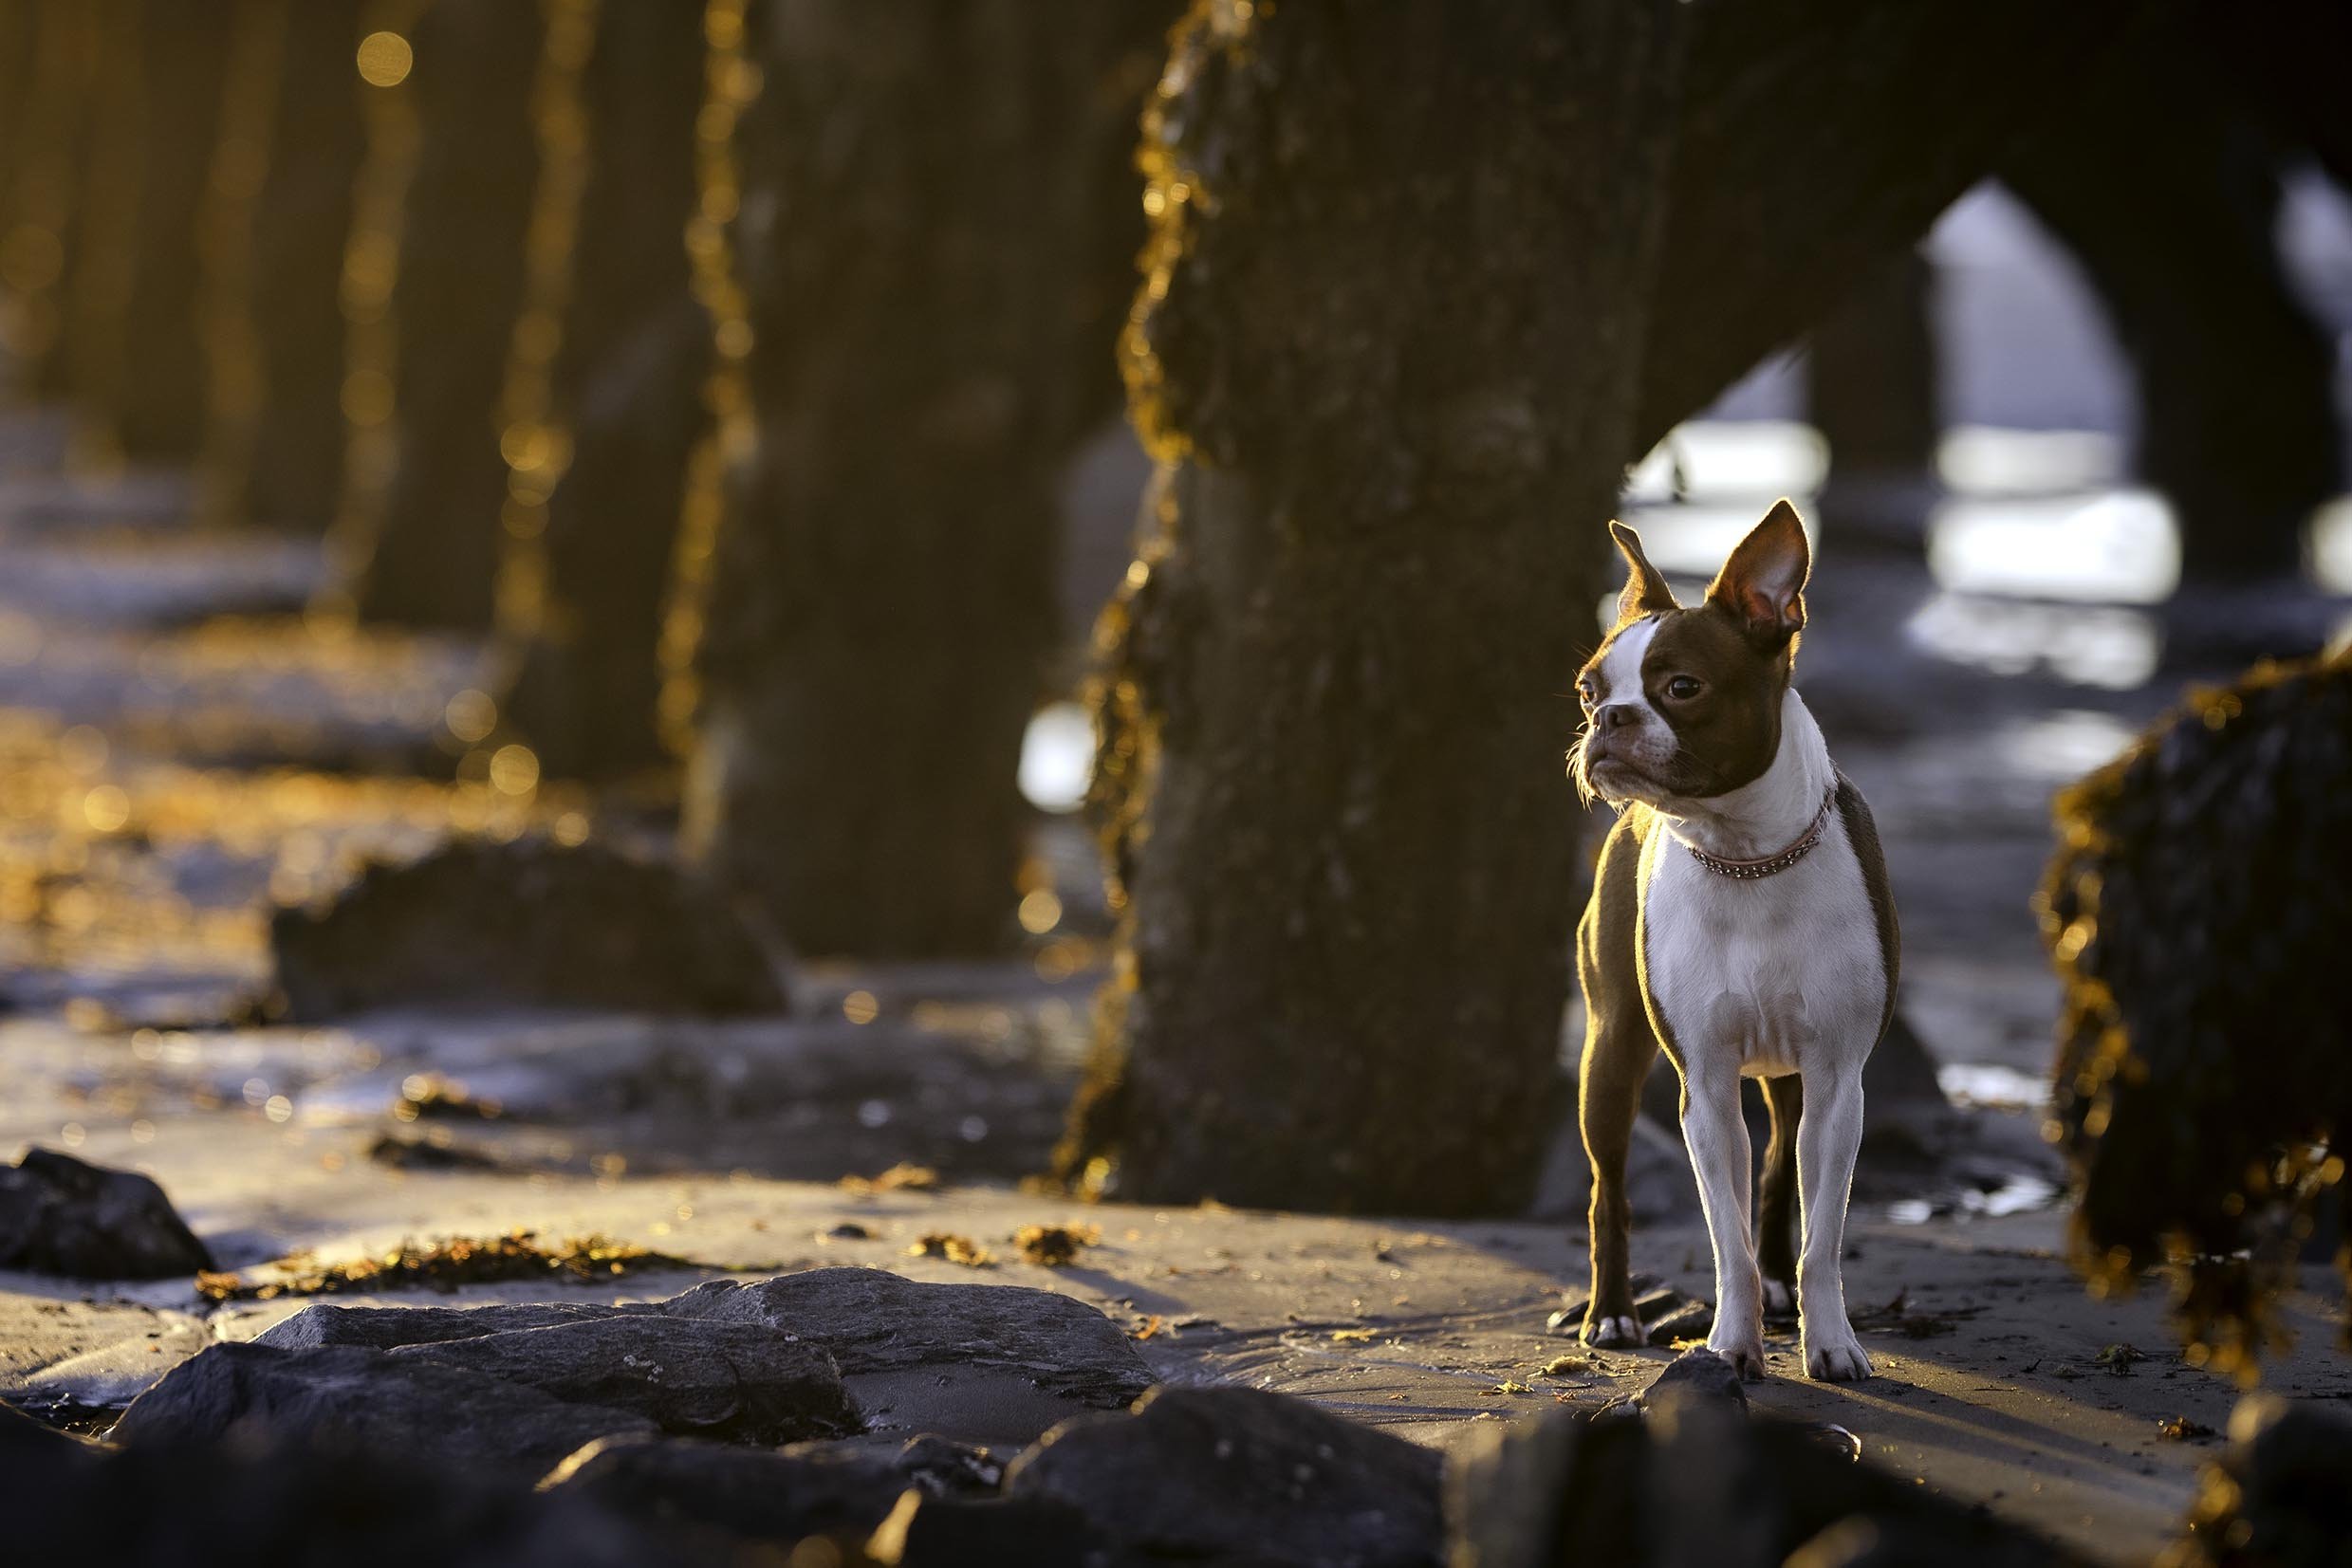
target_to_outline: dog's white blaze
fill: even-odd
[[[1646,697],[1642,681],[1642,669],[1649,646],[1658,627],[1656,616],[1648,616],[1617,633],[1599,667],[1597,683],[1601,689],[1599,706],[1627,702],[1642,708],[1645,722],[1658,717]]]
[[[1840,1274],[1844,1209],[1861,1129],[1862,1067],[1878,1037],[1885,998],[1885,973],[1876,922],[1858,856],[1839,817],[1832,812],[1817,848],[1795,865],[1768,877],[1737,880],[1710,872],[1687,853],[1680,839],[1696,839],[1719,854],[1766,855],[1801,836],[1835,775],[1818,728],[1791,692],[1785,706],[1781,749],[1764,778],[1718,801],[1674,802],[1663,831],[1649,838],[1641,867],[1640,944],[1649,996],[1681,1056],[1689,1105],[1684,1127],[1714,1247],[1718,1292],[1717,1329],[1709,1343],[1728,1354],[1760,1356],[1760,1282],[1751,1245],[1750,1150],[1738,1101],[1740,1078],[1799,1071],[1806,1093],[1798,1136],[1804,1238],[1798,1292],[1809,1371],[1833,1366],[1841,1376],[1865,1375],[1868,1364],[1846,1319]]]

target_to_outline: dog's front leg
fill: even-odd
[[[1731,1358],[1743,1378],[1757,1379],[1764,1375],[1760,1275],[1750,1238],[1750,1146],[1739,1101],[1739,1078],[1732,1072],[1706,1068],[1695,1062],[1686,1070],[1682,1125],[1701,1196],[1714,1257],[1716,1309],[1708,1347]]]
[[[1796,1285],[1806,1374],[1819,1381],[1851,1381],[1872,1376],[1873,1367],[1849,1323],[1842,1284],[1843,1233],[1862,1126],[1863,1096],[1858,1067],[1806,1077],[1804,1113],[1798,1134],[1798,1164],[1804,1234]]]

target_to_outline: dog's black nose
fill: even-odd
[[[1629,703],[1620,703],[1606,706],[1600,711],[1600,722],[1602,729],[1611,729],[1629,726],[1638,722],[1639,715],[1637,706]]]

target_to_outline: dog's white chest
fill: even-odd
[[[1876,1042],[1885,1002],[1885,971],[1877,923],[1858,858],[1840,820],[1832,816],[1817,847],[1796,865],[1761,879],[1730,878],[1706,869],[1664,830],[1652,834],[1642,860],[1640,936],[1644,987],[1687,1072],[1730,1067],[1747,1075],[1769,1075],[1845,1061],[1858,1065]]]

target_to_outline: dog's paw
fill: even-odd
[[[1796,1307],[1792,1287],[1786,1282],[1767,1277],[1763,1282],[1762,1288],[1764,1315],[1769,1319],[1787,1319],[1796,1316]]]
[[[1601,1348],[1636,1348],[1646,1344],[1646,1337],[1638,1319],[1631,1315],[1603,1315],[1589,1312],[1578,1337],[1583,1344]]]
[[[1839,1333],[1816,1337],[1807,1335],[1805,1341],[1804,1354],[1808,1376],[1817,1381],[1833,1382],[1858,1381],[1873,1376],[1873,1364],[1849,1327]]]
[[[1707,1348],[1724,1356],[1731,1361],[1742,1381],[1760,1381],[1767,1375],[1761,1333],[1737,1337],[1711,1337]]]

